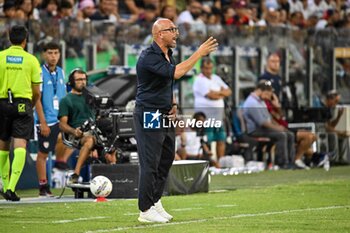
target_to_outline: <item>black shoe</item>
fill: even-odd
[[[0,195],[5,199],[7,200],[6,196],[2,189],[0,191]]]
[[[4,195],[5,195],[6,200],[11,201],[20,201],[20,197],[19,196],[18,197],[16,193],[8,189],[5,193]]]
[[[47,184],[43,184],[45,185],[40,185],[39,188],[39,197],[52,197],[54,196],[50,190],[50,186]]]
[[[75,184],[79,183],[79,175],[78,175],[74,173],[68,178],[68,179],[67,183],[70,184]]]

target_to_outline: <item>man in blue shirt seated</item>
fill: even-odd
[[[271,139],[276,145],[277,164],[283,168],[287,168],[294,159],[295,155],[294,134],[286,129],[286,128],[274,122],[268,110],[264,100],[268,100],[272,97],[273,89],[270,81],[263,80],[258,83],[256,88],[248,97],[245,101],[243,105],[243,116],[246,122],[247,126],[247,133],[252,136],[263,137],[267,137]]]

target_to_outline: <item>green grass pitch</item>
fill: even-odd
[[[332,167],[328,173],[322,169],[315,169],[308,171],[299,170],[273,171],[268,171],[256,174],[227,176],[218,175],[211,177],[210,192],[188,195],[163,197],[162,201],[165,208],[175,217],[171,223],[163,224],[142,224],[137,222],[138,211],[136,199],[117,199],[102,203],[96,203],[92,201],[76,202],[44,203],[12,203],[1,201],[0,206],[0,232],[9,233],[48,232],[88,232],[92,233],[113,232],[174,232],[178,233],[187,232],[244,232],[329,232],[335,233],[350,232],[350,166]],[[26,190],[18,192],[21,197],[37,196],[37,190]],[[54,190],[55,194],[59,194],[61,190]],[[69,190],[65,195],[72,195]]]

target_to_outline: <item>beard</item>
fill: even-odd
[[[192,16],[195,21],[200,15],[199,13],[194,13],[190,12],[190,13]]]
[[[81,93],[82,93],[84,88],[86,87],[84,86],[80,86],[82,87],[75,87],[73,88],[76,92]]]

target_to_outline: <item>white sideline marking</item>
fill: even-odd
[[[271,212],[267,212],[252,214],[240,214],[231,216],[223,217],[217,217],[205,219],[192,220],[188,221],[175,222],[159,224],[145,225],[136,226],[124,227],[120,227],[107,229],[103,229],[92,231],[88,231],[85,233],[97,233],[106,232],[123,231],[139,229],[146,229],[162,227],[177,225],[183,225],[187,224],[204,222],[214,220],[222,220],[240,218],[250,217],[265,216],[273,215],[286,214],[298,212],[312,211],[327,210],[333,209],[348,208],[350,207],[350,205],[345,205],[347,206],[333,206],[314,208],[300,209],[288,210]]]
[[[84,221],[100,219],[110,218],[108,217],[98,216],[96,217],[86,218],[82,218],[67,220],[61,220],[53,221],[50,223],[57,224],[70,223],[75,222]],[[29,221],[22,220],[18,220],[20,221],[15,221],[15,223],[30,224],[35,224],[42,223],[42,221],[33,221],[27,220]]]
[[[203,209],[202,207],[197,207],[199,208],[187,208],[175,209],[171,209],[171,211],[177,211],[175,212],[185,211],[189,211]],[[139,213],[126,213],[123,215],[128,216],[139,215]],[[231,208],[231,205],[230,206]]]
[[[16,221],[13,223],[24,224],[39,224],[44,222],[42,221],[35,221],[27,220],[29,221],[22,220],[18,220],[20,221]]]
[[[126,213],[123,215],[128,216],[139,215],[139,213]]]
[[[98,216],[97,217],[85,218],[81,218],[66,220],[61,220],[53,221],[51,222],[55,224],[68,223],[74,222],[85,221],[99,219],[104,219],[109,217]]]
[[[183,208],[175,209],[171,209],[171,211],[189,211],[203,209],[202,207],[197,207],[199,208]]]
[[[198,207],[196,208],[187,208],[175,209],[171,209],[171,211],[177,211],[175,212],[185,211],[189,211],[203,209],[202,207]],[[128,216],[139,215],[139,213],[126,213],[123,215]],[[226,207],[230,206],[228,207],[237,206],[235,205],[226,205],[228,206],[222,205],[222,207]],[[218,206],[216,207],[221,207],[219,206]]]
[[[235,204],[230,204],[232,205],[226,204],[228,205],[218,205],[215,207],[220,208],[225,208],[236,207],[239,205]]]
[[[208,192],[210,193],[220,193],[227,192],[230,190],[223,189],[221,190],[214,190]]]

